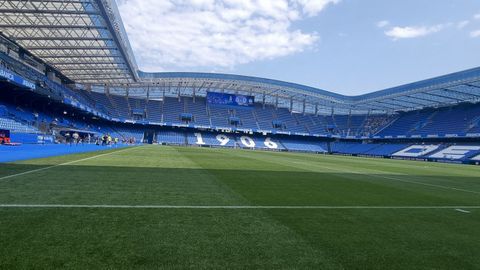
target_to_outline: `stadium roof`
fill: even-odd
[[[0,30],[33,54],[59,70],[69,78],[77,82],[86,84],[91,83],[99,84],[108,83],[128,83],[137,81],[137,68],[134,57],[117,8],[113,0],[2,0],[0,4]]]
[[[278,104],[283,107],[290,107],[294,110],[300,112],[304,111],[308,112],[329,113],[333,111],[337,113],[351,113],[407,111],[431,107],[441,107],[466,102],[480,102],[480,68],[468,70],[405,85],[358,96],[346,96],[315,88],[297,84],[262,78],[227,74],[174,72],[168,73],[149,73],[139,72],[141,83],[137,85],[133,84],[129,85],[129,95],[147,95],[151,98],[157,98],[165,94],[170,96],[181,95],[190,95],[205,96],[207,91],[218,91],[252,95],[256,96],[257,101],[265,101],[270,104]],[[126,94],[126,88],[114,89],[109,90],[118,94]]]
[[[121,18],[114,0],[0,0],[0,30],[36,56],[60,71],[71,80],[84,85],[93,85],[95,89],[107,89],[111,93],[158,99],[167,96],[187,95],[204,96],[207,91],[218,91],[254,95],[258,101],[289,108],[297,112],[340,113],[355,113],[404,111],[455,104],[463,102],[480,102],[480,68],[473,69],[354,97],[337,94],[332,92],[302,85],[275,80],[237,75],[204,73],[145,73],[138,70]]]

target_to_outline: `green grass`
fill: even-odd
[[[257,151],[143,146],[125,150],[105,152],[111,154],[95,157],[100,153],[92,153],[35,160],[0,165],[0,204],[51,205],[202,206],[280,206],[276,209],[174,208],[62,208],[0,207],[0,269],[253,269],[480,269],[480,209],[466,208],[470,213],[460,212],[449,206],[480,206],[480,168],[472,166],[289,153],[276,153]],[[2,177],[89,157],[93,158],[4,179]],[[299,209],[286,209],[281,206],[342,206],[347,208]],[[387,208],[391,206],[431,206],[431,208]],[[349,208],[353,206],[378,206],[386,208]]]

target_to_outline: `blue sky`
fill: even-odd
[[[274,0],[117,0],[140,69],[147,71],[186,71],[219,72],[263,77],[299,83],[347,95],[356,95],[479,66],[480,62],[480,0]]]

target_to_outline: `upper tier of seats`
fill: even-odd
[[[166,97],[163,101],[149,100],[82,91],[82,95],[90,96],[96,103],[95,107],[99,109],[104,108],[113,116],[127,119],[144,120],[151,122],[159,122],[175,124],[189,124],[227,128],[233,127],[247,129],[273,131],[283,131],[295,133],[321,134],[348,136],[406,136],[417,135],[421,136],[436,135],[442,136],[453,134],[480,133],[480,105],[460,105],[452,107],[429,109],[403,113],[396,115],[317,115],[294,113],[285,108],[276,108],[270,105],[255,104],[254,108],[227,108],[207,105],[205,98],[182,97],[178,98]],[[192,116],[191,121],[182,120],[181,115],[186,113]],[[139,110],[142,115],[139,119]],[[230,119],[236,119],[233,123]]]
[[[384,115],[343,115],[329,116],[292,113],[286,108],[276,108],[270,105],[255,104],[255,108],[228,108],[207,105],[205,98],[199,97],[182,97],[178,98],[166,97],[162,101],[156,100],[150,100],[85,91],[77,91],[87,99],[95,102],[94,107],[103,112],[108,112],[111,117],[136,120],[143,120],[155,123],[186,124],[192,124],[200,126],[211,126],[221,128],[230,128],[234,127],[246,129],[272,131],[282,131],[296,133],[323,134],[330,134],[347,136],[372,135],[386,123],[389,117]],[[181,119],[184,114],[191,115],[191,119]]]
[[[404,113],[400,114],[394,122],[382,130],[378,135],[383,136],[397,136],[402,135],[409,136],[413,136],[417,135],[424,136],[432,135],[445,136],[456,134],[458,135],[472,133],[480,133],[480,105],[466,104],[458,106],[423,110]]]

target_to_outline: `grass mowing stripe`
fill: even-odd
[[[4,180],[12,178],[29,174],[42,171],[47,170],[61,166],[64,166],[74,164],[80,162],[89,160],[109,155],[116,153],[122,152],[133,149],[133,147],[129,148],[111,152],[97,155],[90,157],[72,161],[67,162],[50,166],[45,167],[24,172],[6,176],[2,177],[0,177],[0,180]]]
[[[97,269],[303,269],[477,269],[480,264],[478,236],[480,232],[480,197],[475,194],[422,186],[373,177],[369,174],[480,191],[477,168],[461,167],[469,177],[456,176],[455,172],[417,169],[404,166],[393,168],[372,162],[357,163],[312,155],[298,156],[287,153],[264,153],[222,150],[146,146],[130,151],[14,178],[0,183],[0,235],[0,269],[33,268],[56,269]],[[65,159],[59,158],[1,167],[2,176],[35,169],[32,165],[50,166],[103,153],[94,153]],[[218,188],[217,180],[233,190]],[[247,201],[237,200],[233,192],[241,195]],[[338,170],[322,169],[319,165]]]
[[[148,205],[79,205],[57,204],[0,204],[0,208],[101,208],[124,209],[452,209],[466,213],[469,212],[461,209],[480,209],[480,206],[259,206],[237,205],[227,205],[223,206],[219,205]]]
[[[362,175],[390,180],[392,180],[406,183],[426,186],[444,189],[475,194],[480,195],[480,192],[459,188],[448,186],[427,183],[396,178],[396,177],[387,176],[380,174],[369,173],[363,172],[356,170],[348,170],[347,172],[354,174]],[[331,171],[336,172],[341,172],[343,173],[347,170],[334,168],[331,166],[324,166],[317,164],[319,163],[314,163],[313,165],[320,168]],[[297,161],[287,162],[290,163],[284,165],[299,168],[296,166],[292,166],[291,164],[305,165],[304,161],[301,162]],[[401,173],[396,173],[396,175],[403,176],[409,176],[415,178],[419,178],[418,176],[414,176],[409,174]],[[389,173],[388,171],[376,170],[370,170],[375,171],[380,173]],[[287,160],[283,159],[282,158],[281,162],[275,161],[271,159],[272,162],[283,163]],[[306,170],[315,171],[310,168],[301,168]],[[251,156],[248,158],[257,159],[256,157]],[[292,158],[294,160],[298,159]]]

